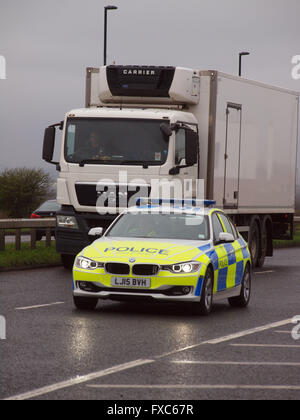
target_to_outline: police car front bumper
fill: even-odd
[[[162,279],[157,278],[160,284],[157,288],[152,288],[111,287],[105,282],[102,283],[98,281],[86,280],[87,277],[82,275],[82,273],[75,272],[73,286],[73,295],[77,297],[85,297],[102,299],[123,300],[135,299],[136,300],[153,300],[173,302],[199,302],[202,289],[202,279],[198,277],[192,276],[189,277],[188,282],[186,277],[183,279],[178,278],[175,280],[168,279],[165,285],[162,283]]]

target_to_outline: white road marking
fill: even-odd
[[[230,344],[231,346],[240,347],[257,347],[274,348],[296,348],[300,349],[300,345],[290,345],[272,344]]]
[[[275,333],[284,334],[290,334],[291,336],[292,331],[286,331],[280,330],[282,331],[275,331]]]
[[[6,400],[26,400],[34,398],[57,391],[64,388],[68,388],[77,385],[109,375],[115,373],[130,369],[135,367],[140,366],[154,362],[153,360],[137,360],[132,362],[127,363],[116,366],[103,370],[82,376],[78,376],[72,379],[54,384],[49,386],[44,387],[28,392],[21,394],[5,399]]]
[[[41,308],[52,306],[65,304],[63,303],[65,302],[53,302],[55,303],[44,304],[32,306],[24,307],[15,308],[15,310],[27,310]]]
[[[221,361],[188,361],[182,360],[184,361],[172,361],[172,363],[179,364],[187,364],[208,365],[229,365],[236,366],[234,365],[241,366],[283,366],[300,367],[300,363],[278,362],[243,362]]]
[[[266,331],[271,329],[279,327],[290,324],[292,323],[292,319],[287,319],[285,320],[268,324],[264,326],[254,328],[225,336],[218,339],[210,340],[205,342],[205,344],[217,344],[233,340],[234,339],[239,338],[250,335],[260,332]]]
[[[259,272],[255,272],[254,271],[255,275],[257,274],[259,275],[263,274],[267,274],[274,273],[274,270],[270,270],[268,271]]]
[[[281,321],[277,322],[265,325],[266,326],[257,327],[252,329],[246,330],[236,333],[224,336],[219,338],[206,341],[169,352],[162,354],[154,358],[158,359],[176,354],[185,351],[193,349],[207,344],[211,345],[218,344],[233,340],[242,337],[264,331],[274,328],[284,326],[292,323],[292,319],[288,319]]]
[[[96,385],[90,384],[92,385],[86,385],[87,387],[97,389],[188,389],[216,389],[253,390],[286,390],[290,391],[293,390],[300,391],[300,386],[284,385],[229,385],[225,384],[215,385],[206,384],[192,385],[134,385],[112,385],[106,384]]]
[[[29,392],[25,393],[10,398],[7,400],[22,400],[34,398],[43,395],[65,388],[71,387],[83,383],[111,374],[115,373],[135,367],[155,362],[155,361],[168,356],[204,345],[209,344],[217,344],[229,341],[238,338],[285,325],[292,323],[292,319],[285,320],[269,324],[259,327],[224,336],[216,339],[206,341],[183,348],[159,355],[153,358],[153,360],[138,360],[122,365],[117,366],[104,370],[75,378]]]

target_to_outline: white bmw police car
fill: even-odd
[[[104,235],[101,228],[92,229],[91,234],[100,238],[84,249],[76,258],[73,271],[73,293],[75,306],[79,309],[94,309],[100,299],[125,300],[131,298],[141,299],[145,298],[164,301],[191,302],[198,308],[200,314],[207,315],[211,312],[213,302],[227,298],[232,306],[246,307],[249,303],[251,291],[251,258],[247,244],[228,217],[220,210],[213,208],[176,205],[166,205],[161,202],[157,204],[150,203],[129,209],[116,219]]]

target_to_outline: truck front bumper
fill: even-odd
[[[63,206],[61,210],[57,214],[57,216],[65,216],[74,217],[77,222],[78,228],[76,229],[57,226],[55,231],[56,239],[56,248],[58,253],[63,254],[76,255],[81,252],[82,249],[91,244],[91,240],[88,234],[91,228],[96,227],[102,227],[105,229],[112,223],[115,217],[110,215],[104,216],[94,213],[79,213],[75,211],[73,207],[67,206]]]

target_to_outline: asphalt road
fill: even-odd
[[[6,340],[0,340],[0,399],[87,399],[110,400],[189,400],[212,399],[300,399],[300,340],[292,339],[291,330],[297,326],[290,323],[293,317],[300,314],[300,249],[277,250],[275,257],[268,260],[265,268],[255,273],[253,281],[252,303],[248,309],[232,309],[226,302],[216,304],[210,317],[202,318],[193,313],[190,307],[171,304],[137,304],[106,301],[100,303],[94,312],[74,310],[71,293],[71,275],[60,268],[4,273],[0,274],[0,314],[6,318]],[[300,333],[300,328],[293,331]]]

